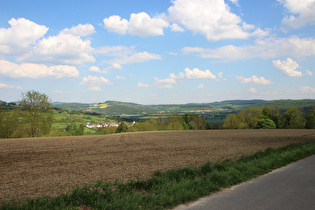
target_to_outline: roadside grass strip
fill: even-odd
[[[234,159],[227,159],[214,163],[209,162],[199,167],[188,167],[170,170],[163,172],[158,171],[152,174],[151,178],[145,180],[139,179],[130,181],[126,183],[111,182],[107,183],[100,182],[94,185],[86,186],[82,188],[77,188],[71,192],[61,194],[57,197],[50,197],[44,196],[36,199],[18,200],[12,200],[1,204],[0,209],[169,209],[181,204],[193,201],[201,197],[206,196],[218,191],[223,188],[227,188],[245,181],[252,179],[293,162],[300,160],[315,154],[315,141],[293,144],[280,148],[271,148],[249,155]]]

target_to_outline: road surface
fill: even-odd
[[[195,202],[178,206],[175,210],[225,210],[268,209],[305,210],[315,209],[315,155],[312,156],[279,169],[273,172],[258,178],[241,184],[214,194],[208,197],[203,198]]]

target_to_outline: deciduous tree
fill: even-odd
[[[284,128],[293,129],[297,129],[304,128],[303,115],[303,113],[296,107],[289,107],[283,115],[284,121]]]
[[[53,121],[53,117],[51,107],[52,109],[51,101],[47,95],[39,92],[37,91],[32,90],[25,93],[22,93],[22,98],[20,104],[20,105],[24,111],[25,110],[27,114],[27,121],[29,125],[29,131],[31,136],[34,137],[39,136],[43,134],[48,134],[51,129],[51,125]]]
[[[306,119],[305,128],[310,129],[315,129],[315,107],[314,107],[312,108],[311,108],[307,116],[306,115]]]

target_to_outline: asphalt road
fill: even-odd
[[[177,210],[246,210],[269,209],[302,210],[308,210],[315,209],[315,155],[279,169],[271,173],[250,181],[246,182],[223,191],[201,199],[195,202],[175,208]]]

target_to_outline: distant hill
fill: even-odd
[[[295,100],[276,100],[268,101],[256,99],[254,100],[228,100],[219,102],[207,103],[199,103],[179,104],[145,105],[134,103],[114,101],[108,101],[101,103],[97,104],[75,103],[63,103],[59,102],[53,103],[55,107],[71,111],[72,110],[80,110],[100,113],[110,115],[124,115],[122,114],[131,115],[160,114],[164,114],[174,112],[182,113],[195,112],[199,112],[222,111],[229,112],[231,111],[236,112],[241,110],[249,106],[254,106],[263,107],[268,106],[273,107],[277,107],[281,109],[286,109],[287,107],[294,106],[302,108],[307,109],[315,106],[315,99]]]

